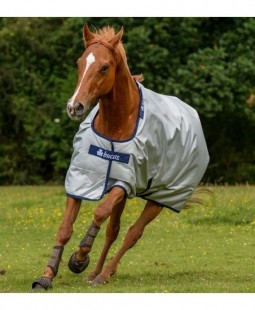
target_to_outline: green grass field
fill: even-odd
[[[63,292],[78,293],[105,293],[109,292],[118,293],[126,292],[141,293],[171,293],[238,292],[255,292],[255,269],[254,263],[255,241],[255,186],[221,186],[209,188],[214,192],[214,196],[205,197],[206,202],[204,206],[196,205],[192,208],[183,210],[179,215],[165,208],[158,218],[149,225],[139,243],[122,258],[117,274],[104,286],[91,287],[83,281],[84,276],[93,269],[103,244],[105,224],[102,228],[95,242],[91,255],[91,262],[84,274],[76,275],[71,273],[67,266],[68,259],[77,246],[91,222],[93,217],[93,212],[97,204],[84,202],[75,226],[75,231],[63,254],[63,261],[60,266],[58,276],[54,279],[52,292],[57,293]],[[31,292],[31,284],[35,278],[39,277],[48,261],[54,242],[56,232],[61,221],[65,204],[65,195],[64,188],[55,186],[49,187],[0,187],[0,293]],[[120,234],[118,239],[110,251],[109,258],[111,258],[119,247],[128,228],[139,215],[144,205],[144,201],[139,199],[129,200],[122,217],[122,224]]]

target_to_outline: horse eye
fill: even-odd
[[[109,64],[105,64],[105,66],[104,64],[100,70],[101,73],[104,74],[108,71],[109,67]]]

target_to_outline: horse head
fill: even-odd
[[[78,70],[78,82],[74,93],[67,103],[67,110],[68,114],[71,119],[79,120],[84,119],[87,114],[90,107],[95,105],[99,100],[101,98],[108,94],[113,88],[118,59],[118,46],[121,40],[123,33],[123,27],[116,35],[113,28],[108,27],[104,28],[98,33],[92,33],[86,23],[83,28],[83,37],[86,48],[82,56],[77,60]]]

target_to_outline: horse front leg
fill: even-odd
[[[81,204],[81,200],[75,199],[67,196],[66,203],[66,207],[63,220],[58,230],[56,238],[56,243],[54,247],[53,246],[53,251],[48,263],[48,264],[43,273],[43,276],[33,282],[32,287],[33,290],[42,289],[46,290],[52,287],[52,280],[57,274],[62,255],[63,253],[64,247],[70,239],[72,235],[73,231],[73,225],[77,217]]]
[[[118,206],[118,205],[122,206],[121,202],[125,200],[125,193],[122,188],[118,187],[114,187],[109,193],[106,199],[100,204],[99,204],[94,213],[94,218],[92,223],[80,243],[78,251],[74,252],[71,256],[69,260],[68,266],[71,271],[75,273],[80,273],[84,271],[87,267],[89,263],[89,253],[91,250],[95,239],[99,231],[102,224],[108,217],[112,215],[114,208]],[[104,252],[108,249],[105,249],[101,256],[101,261],[98,266],[98,271],[101,267],[100,266],[105,258],[103,257],[107,254]],[[122,210],[119,216],[120,217]],[[114,239],[114,237],[111,238]]]
[[[124,209],[126,203],[126,199],[123,199],[121,202],[115,205],[110,216],[110,219],[106,229],[106,236],[104,245],[99,259],[94,269],[86,278],[86,282],[91,282],[98,275],[102,272],[103,266],[108,253],[110,248],[114,242],[116,240],[119,233],[120,227],[120,219]]]
[[[92,285],[104,284],[109,281],[110,277],[116,273],[118,264],[123,255],[131,248],[136,244],[143,234],[145,227],[154,219],[155,219],[162,209],[162,207],[152,202],[147,202],[145,207],[137,221],[130,227],[125,237],[122,245],[120,249],[111,261],[107,265],[104,271],[100,274],[92,281]]]

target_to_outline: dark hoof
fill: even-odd
[[[36,280],[32,283],[32,287],[33,291],[37,290],[41,290],[42,289],[47,290],[53,288],[51,279],[48,277],[42,277]]]
[[[87,267],[89,265],[90,259],[89,255],[87,253],[86,259],[83,261],[78,261],[76,257],[77,251],[73,253],[70,258],[68,264],[69,269],[74,273],[80,273],[84,271]]]

